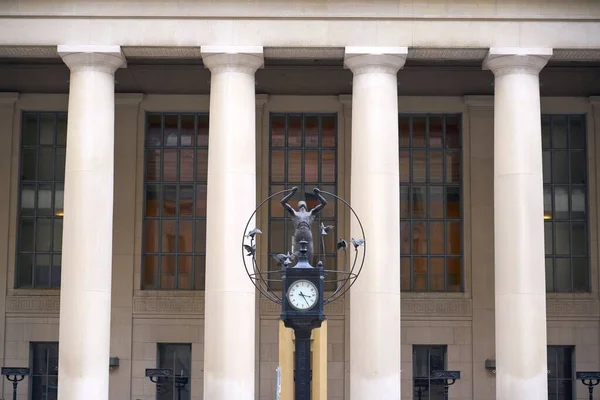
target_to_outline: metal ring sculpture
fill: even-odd
[[[256,228],[249,229],[250,223],[261,207],[274,197],[291,191],[293,189],[286,189],[275,193],[268,197],[259,204],[248,220],[242,238],[242,258],[247,275],[255,286],[263,296],[275,303],[282,304],[282,300],[270,286],[274,283],[282,283],[281,273],[291,264],[289,251],[287,255],[281,254],[282,260],[279,264],[282,269],[269,271],[268,264],[265,270],[261,269],[256,258],[256,245],[255,236],[263,233],[260,229]],[[321,194],[328,195],[345,204],[357,220],[363,239],[351,239],[350,243],[340,238],[336,246],[336,251],[344,250],[344,268],[348,269],[348,255],[349,243],[354,249],[354,259],[350,270],[342,271],[325,269],[326,276],[330,274],[336,274],[340,278],[327,280],[323,283],[336,283],[336,289],[329,296],[324,299],[324,304],[331,303],[346,293],[354,283],[362,271],[366,256],[366,239],[363,226],[357,214],[348,202],[334,194],[326,191],[320,191]],[[324,251],[324,236],[328,233],[322,229],[321,234],[321,247],[320,256]],[[359,248],[363,249],[359,264]],[[247,258],[251,258],[251,270],[248,265]]]

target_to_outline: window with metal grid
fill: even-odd
[[[409,115],[399,114],[400,201],[401,253],[401,287],[402,291],[427,292],[458,292],[463,290],[462,241],[462,207],[461,116],[456,114],[434,115]]]
[[[542,138],[543,160],[545,249],[546,259],[546,287],[548,292],[586,292],[590,290],[590,283],[587,211],[587,167],[585,115],[542,115]]]
[[[444,400],[443,382],[441,380],[432,378],[433,371],[446,369],[446,359],[447,345],[413,345],[413,400]]]
[[[206,210],[209,116],[205,113],[148,113],[146,117],[144,201],[142,289],[177,290],[204,289],[206,238]]]
[[[173,376],[164,378],[159,381],[160,389],[157,388],[157,400],[191,400],[191,359],[192,345],[181,343],[157,343],[158,357],[158,368],[167,368],[173,370]]]
[[[290,199],[289,204],[296,210],[299,201],[304,200],[310,210],[317,205],[317,199],[313,191],[315,187],[337,195],[337,114],[288,114],[272,113],[270,116],[269,167],[269,182],[270,194],[297,186],[300,190]],[[337,261],[336,252],[337,226],[337,202],[330,196],[324,195],[329,203],[318,215],[313,224],[314,255],[311,264],[315,266],[318,260],[322,260],[326,269],[335,270]],[[280,268],[270,256],[292,252],[292,246],[294,227],[280,203],[281,195],[269,201],[269,271],[276,271]],[[321,223],[335,226],[325,237],[325,247],[323,248],[319,227]],[[326,284],[326,289],[333,289],[333,284]],[[336,280],[330,273],[328,280]]]
[[[20,149],[18,234],[15,286],[19,288],[60,288],[63,217],[63,208],[67,120],[67,114],[63,112],[23,112],[22,117]]]
[[[574,346],[548,346],[547,351],[548,377],[548,400],[572,400],[574,397]]]
[[[58,392],[58,366],[59,344],[56,342],[30,342],[30,368],[31,378],[30,376],[31,388],[29,398],[32,400],[44,399],[45,400],[56,400]]]

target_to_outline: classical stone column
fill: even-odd
[[[62,264],[60,302],[59,365],[59,399],[64,400],[107,400],[109,387],[109,360],[111,305],[111,283],[113,224],[114,127],[115,102],[114,97],[114,74],[117,68],[124,66],[125,61],[119,46],[68,46],[58,46],[58,52],[71,71],[70,79],[65,177]]]
[[[241,243],[245,225],[256,206],[255,71],[263,65],[262,47],[237,47],[203,46],[201,50],[204,63],[211,73],[209,148],[207,202],[207,237],[205,311],[204,398],[214,400],[254,400],[255,366],[255,289],[245,271],[241,256]]]
[[[350,388],[352,400],[365,400],[369,399],[390,400],[399,398],[401,382],[400,331],[400,271],[399,172],[397,72],[404,65],[407,53],[407,48],[379,48],[347,47],[344,63],[353,73],[352,117],[351,186],[351,204],[361,219],[366,235],[367,258],[363,271],[351,290],[350,297]],[[357,223],[353,220],[350,233],[355,238],[361,236]]]
[[[491,48],[483,66],[495,74],[494,117],[494,231],[495,261],[495,326],[496,348],[496,399],[501,400],[547,400],[547,377],[546,302],[544,246],[541,123],[539,72],[552,55],[552,49]]]

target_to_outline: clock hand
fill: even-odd
[[[305,296],[302,292],[298,293],[300,294],[300,297],[301,295],[307,304],[307,305],[311,306],[310,305],[307,300],[306,298],[306,294]]]

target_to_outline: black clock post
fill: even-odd
[[[307,202],[303,200],[297,202],[297,210],[288,203],[298,191],[297,186],[273,194],[263,201],[249,218],[244,231],[242,242],[242,258],[246,272],[254,285],[266,299],[281,305],[281,319],[286,327],[295,331],[294,383],[294,400],[310,400],[312,375],[311,362],[311,334],[313,329],[319,328],[325,319],[324,306],[338,299],[348,291],[358,277],[365,261],[366,249],[366,242],[362,225],[355,212],[347,202],[334,194],[314,188],[313,193],[305,192],[303,196],[317,202],[313,209],[309,209]],[[281,205],[288,214],[294,227],[292,249],[285,254],[273,254],[270,248],[271,257],[276,261],[280,268],[261,268],[260,258],[257,258],[257,237],[263,233],[259,228],[250,226],[258,210],[271,199],[282,194]],[[318,214],[327,204],[324,194],[347,206],[357,221],[362,238],[354,238],[350,241],[339,238],[334,248],[327,248],[325,238],[329,234],[335,235],[335,227],[321,222],[319,227],[320,253],[315,257],[312,225]],[[312,266],[309,260],[325,260],[325,254],[335,253],[341,254],[343,269],[324,269],[323,262],[318,261],[316,267]],[[329,276],[327,283],[336,288],[326,297],[325,289],[325,275]],[[274,289],[275,286],[283,288],[280,297]],[[293,260],[297,260],[296,264],[292,266]]]
[[[295,387],[295,400],[309,400],[311,396],[311,334],[313,329],[321,326],[322,321],[326,318],[324,312],[324,285],[325,273],[321,262],[315,267],[311,266],[307,258],[308,244],[307,240],[301,240],[298,261],[294,267],[290,267],[290,262],[285,263],[282,270],[283,290],[283,298],[281,318],[284,322],[285,326],[294,330],[295,336],[295,371],[294,375]],[[294,299],[306,303],[295,304]]]

